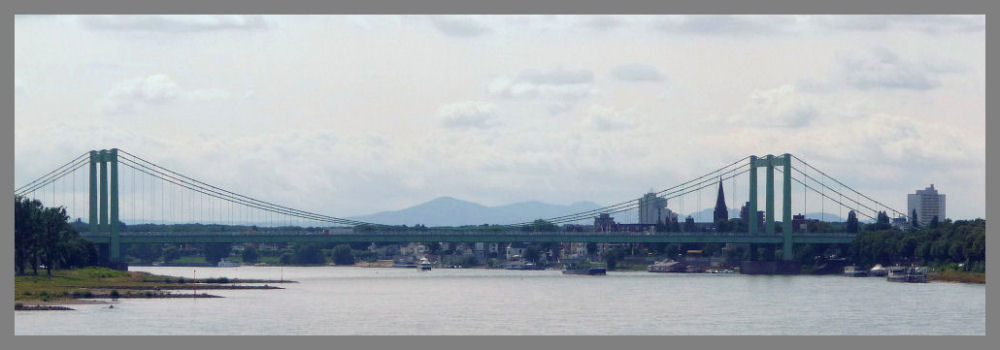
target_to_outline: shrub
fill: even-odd
[[[110,297],[113,299],[116,299],[120,297],[120,293],[116,290],[112,290],[110,293]]]

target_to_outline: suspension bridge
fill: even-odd
[[[906,215],[857,191],[791,154],[749,156],[675,186],[635,199],[595,209],[544,219],[548,223],[562,226],[547,230],[532,230],[536,218],[526,218],[524,222],[477,227],[409,228],[336,217],[273,203],[212,185],[172,170],[121,149],[91,150],[15,190],[15,196],[40,200],[47,206],[65,208],[83,237],[99,245],[112,262],[121,262],[121,245],[143,243],[229,243],[382,242],[582,242],[613,243],[747,243],[781,248],[783,260],[792,260],[793,244],[849,244],[856,234],[843,231],[842,225],[830,232],[809,232],[793,226],[793,182],[802,194],[801,213],[807,213],[809,203],[819,204],[820,221],[824,221],[828,204],[840,211],[833,221],[842,221],[844,209],[855,212],[861,220],[873,221],[882,212],[897,218]],[[728,208],[740,207],[738,187],[745,186],[746,232],[719,232],[710,227],[682,232],[655,232],[648,223],[650,202],[662,203],[656,220],[671,220],[670,212],[683,213],[685,202],[695,203],[689,221],[707,221],[697,213],[702,210],[701,193],[719,187],[719,193],[727,182],[732,194]],[[780,225],[775,209],[775,171],[781,176],[781,208]],[[763,223],[759,218],[758,171],[764,169]],[[605,227],[595,221],[618,219],[614,225]]]

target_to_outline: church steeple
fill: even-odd
[[[725,198],[722,179],[720,178],[719,182],[717,202],[715,207],[714,214],[714,222],[718,223],[728,221],[729,218],[728,209],[725,202]]]

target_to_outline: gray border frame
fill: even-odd
[[[665,4],[656,0],[580,1],[564,0],[550,1],[510,0],[473,3],[455,0],[390,1],[384,0],[359,0],[328,2],[317,0],[286,0],[282,2],[225,0],[218,1],[192,0],[138,3],[122,0],[37,0],[29,3],[5,4],[9,31],[2,32],[0,45],[11,62],[2,69],[8,83],[13,77],[13,14],[56,13],[408,13],[769,13],[944,13],[989,14],[986,0],[917,1],[885,0],[816,1],[811,3],[789,0],[756,0],[735,1],[705,0],[683,4]],[[243,349],[252,348],[273,349],[291,346],[318,348],[416,348],[420,349],[461,348],[509,349],[550,347],[572,349],[626,347],[665,347],[741,349],[806,348],[830,349],[863,348],[939,349],[944,348],[987,348],[987,341],[996,333],[989,321],[996,312],[991,289],[987,287],[987,337],[838,337],[814,336],[772,337],[735,336],[717,337],[676,336],[672,337],[499,337],[446,337],[442,336],[422,337],[196,337],[87,337],[83,336],[53,337],[13,336],[13,270],[7,267],[0,274],[0,297],[7,301],[8,314],[1,319],[6,348],[21,349],[35,348],[46,349],[76,348],[95,349],[130,348],[154,349],[207,348]],[[0,126],[0,179],[11,199],[13,191],[14,138],[13,133],[13,86],[5,84],[0,89],[0,100],[5,107]],[[13,202],[0,200],[0,221],[4,235],[0,244],[0,262],[13,259]],[[987,217],[994,217],[1000,209],[1000,182],[987,180],[986,191]],[[987,141],[986,174],[999,174],[997,158],[999,143]],[[987,280],[996,278],[999,263],[990,259]],[[1000,123],[987,118],[985,132],[998,131]],[[988,251],[998,249],[998,238],[987,239]],[[987,38],[987,53],[995,55],[997,46]],[[987,78],[986,85],[992,87],[992,79]],[[991,25],[987,24],[987,32],[991,32]],[[991,107],[987,101],[987,116]]]

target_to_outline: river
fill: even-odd
[[[51,334],[70,335],[733,335],[985,335],[985,285],[931,282],[923,284],[891,283],[882,278],[854,278],[838,276],[780,276],[701,274],[665,274],[641,272],[611,272],[606,276],[563,275],[558,271],[519,271],[472,269],[436,269],[426,272],[409,269],[344,267],[134,267],[129,270],[184,277],[216,277],[296,280],[301,283],[281,284],[284,290],[222,290],[200,291],[225,297],[212,299],[124,299],[116,301],[113,310],[102,304],[71,305],[76,311],[15,311],[15,335]]]

